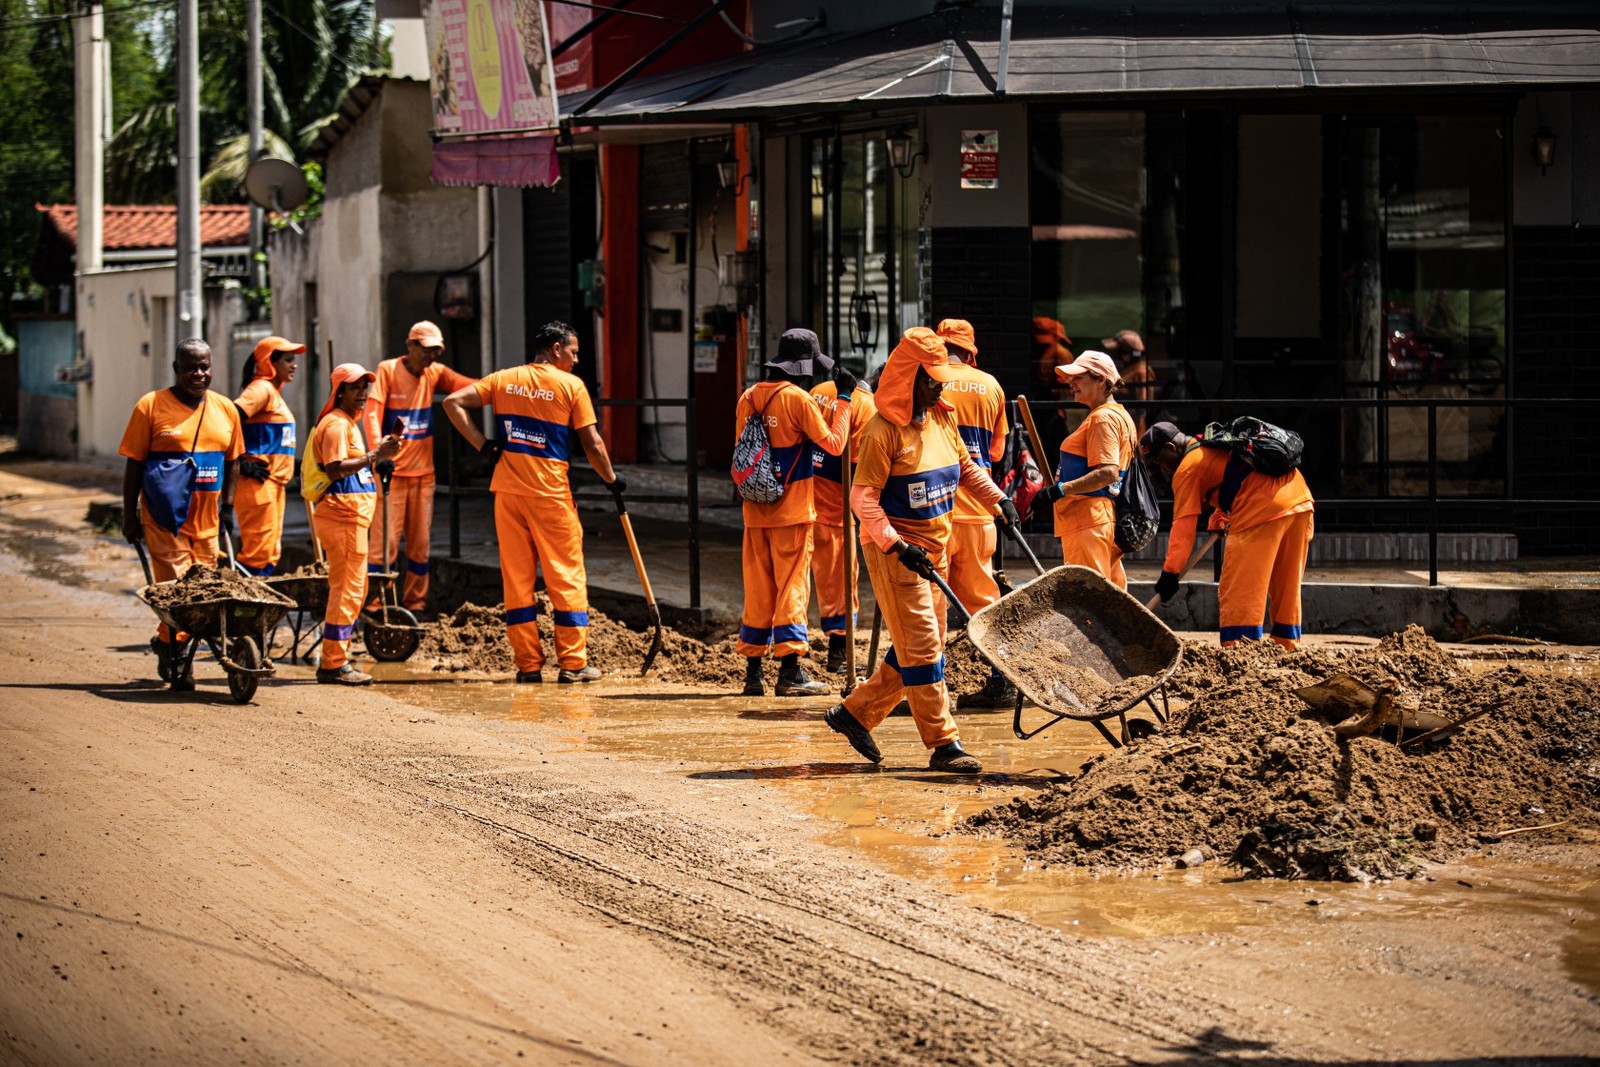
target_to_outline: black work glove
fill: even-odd
[[[1165,603],[1175,595],[1179,587],[1179,574],[1163,570],[1155,584],[1155,593],[1160,597],[1161,603]]]
[[[478,452],[492,465],[496,464],[504,450],[504,442],[497,439],[488,438]]]
[[[238,460],[238,472],[241,476],[251,478],[258,481],[266,481],[270,476],[270,469],[267,463],[263,460],[247,457]]]
[[[858,383],[856,376],[845,367],[842,361],[836,363],[832,373],[832,379],[836,386],[837,393],[841,399],[848,399],[857,387]]]
[[[902,565],[915,574],[927,580],[932,581],[936,573],[933,563],[923,549],[908,542],[902,541],[894,549]]]
[[[1022,521],[1020,514],[1013,501],[1008,498],[1003,498],[999,503],[1001,525],[1013,528],[1020,528]]]
[[[614,475],[613,481],[606,483],[606,488],[614,495],[619,497],[626,491],[626,483],[621,475]]]
[[[392,477],[395,469],[395,464],[392,458],[380,458],[374,462],[373,467],[374,472],[382,479]]]
[[[1037,519],[1050,516],[1054,503],[1064,496],[1061,483],[1053,481],[1035,495],[1030,506],[1030,516]]]

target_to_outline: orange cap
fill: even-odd
[[[978,350],[972,325],[965,319],[944,319],[939,322],[936,333],[944,342],[962,349],[968,356],[967,362],[974,365]]]
[[[1052,318],[1040,316],[1032,319],[1033,341],[1041,346],[1056,342],[1071,344],[1071,339],[1067,334],[1062,323]]]
[[[306,349],[305,344],[293,342],[279,336],[273,335],[264,338],[254,346],[253,357],[256,377],[274,377],[272,362],[277,353],[303,353]]]
[[[375,374],[355,362],[338,364],[330,373],[330,393],[318,416],[319,423],[333,408],[341,386],[350,382],[364,380],[375,381]]]
[[[414,324],[408,332],[407,341],[417,340],[425,347],[444,348],[444,339],[439,327],[431,321],[423,320]]]

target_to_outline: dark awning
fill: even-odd
[[[1067,10],[1019,12],[1013,27],[1005,98],[1095,97],[1192,92],[1347,91],[1569,85],[1600,82],[1600,21],[1593,15],[1551,15],[1549,6],[1529,5],[1538,15],[1503,6],[1487,17],[1464,4],[1425,20],[1415,8],[1394,15],[1319,13],[1284,11],[1259,16],[1195,15],[1180,7],[1085,13]],[[760,121],[817,112],[942,102],[978,103],[995,100],[1000,46],[1000,18],[991,9],[925,17],[865,34],[807,39],[798,45],[756,50],[716,64],[627,84],[586,113],[582,96],[563,100],[563,110],[575,124],[698,121]]]

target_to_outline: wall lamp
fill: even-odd
[[[1536,165],[1540,168],[1541,176],[1546,175],[1549,168],[1554,165],[1555,157],[1555,148],[1558,137],[1547,125],[1541,125],[1533,135],[1533,154]]]
[[[734,196],[743,194],[749,181],[754,177],[754,169],[753,165],[744,175],[740,175],[739,161],[733,152],[731,142],[727,142],[722,159],[716,165],[721,188],[734,188]]]
[[[913,155],[912,150],[912,136],[904,129],[887,134],[885,140],[891,166],[903,178],[909,178],[914,172],[917,160],[927,158],[928,152],[926,143]]]

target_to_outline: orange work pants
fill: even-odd
[[[329,588],[319,666],[323,669],[338,669],[348,662],[350,641],[366,595],[369,545],[369,526],[353,522],[336,520],[323,513],[317,517],[316,528],[327,563]]]
[[[1259,641],[1263,635],[1263,622],[1270,601],[1270,639],[1287,649],[1296,649],[1301,635],[1301,587],[1309,545],[1314,531],[1314,513],[1307,511],[1285,516],[1245,531],[1229,533],[1218,590],[1220,641],[1226,647],[1243,640]]]
[[[1064,562],[1069,565],[1089,567],[1124,590],[1128,585],[1122,561],[1122,552],[1115,544],[1114,521],[1066,532],[1061,535]]]
[[[888,627],[892,647],[873,675],[844,698],[844,707],[868,730],[878,727],[903,697],[908,701],[922,744],[931,749],[957,739],[958,731],[950,710],[944,675],[944,643],[947,606],[943,595],[933,584],[908,571],[896,557],[869,545],[866,551],[867,568],[879,609]],[[948,568],[944,552],[929,551],[930,559],[942,573]]]
[[[142,527],[153,578],[157,582],[173,581],[182,578],[192,566],[199,564],[214,568],[219,560],[216,538],[194,538],[185,533],[172,533],[150,520],[147,506],[141,506]],[[159,623],[156,636],[163,642],[183,641],[189,636],[181,631],[175,635],[165,623]]]
[[[387,523],[387,558],[393,561],[397,572],[402,576],[401,605],[414,612],[425,609],[429,583],[430,546],[436,479],[433,473],[411,477],[393,476],[390,482]],[[383,558],[376,555],[384,546],[374,545],[373,571],[383,572]],[[384,495],[380,484],[377,499],[377,515],[381,518],[385,504]],[[405,557],[400,554],[402,533],[405,545]]]
[[[743,534],[742,561],[744,600],[737,650],[744,657],[764,657],[770,649],[775,656],[806,653],[809,649],[807,619],[809,595],[809,571],[813,549],[813,522],[771,527],[746,527]]]
[[[518,672],[539,672],[545,659],[537,624],[539,608],[535,590],[538,573],[542,566],[546,591],[551,600],[557,660],[561,669],[580,671],[587,665],[586,645],[588,621],[587,582],[582,550],[582,528],[571,500],[500,493],[495,495],[495,520],[501,563],[505,620]]]
[[[993,577],[993,559],[997,545],[998,529],[993,523],[976,524],[957,521],[953,524],[949,546],[949,582],[960,604],[971,614],[1000,598],[999,588]]]
[[[256,576],[268,576],[274,572],[281,555],[281,543],[287,496],[285,485],[269,479],[259,480],[239,475],[236,481],[235,510],[239,531],[237,561]]]
[[[836,526],[819,522],[812,525],[813,543],[811,570],[816,590],[822,631],[830,635],[842,635],[846,633],[847,616],[856,616],[859,611],[859,595],[856,586],[846,590],[844,529],[842,525]]]

